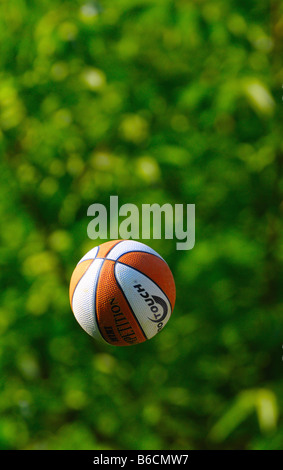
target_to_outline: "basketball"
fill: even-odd
[[[127,346],[141,343],[151,338],[161,331],[169,320],[173,310],[176,296],[175,283],[171,270],[165,260],[155,251],[143,243],[131,240],[117,240],[107,242],[95,247],[85,254],[74,269],[70,282],[69,296],[72,310],[77,321],[84,330],[96,340],[118,346]]]

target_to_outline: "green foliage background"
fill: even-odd
[[[283,449],[282,392],[283,301],[282,296],[282,185],[282,54],[283,18],[279,2],[227,0],[101,0],[100,4],[83,0],[0,0],[0,209],[1,227],[0,269],[1,289],[0,324],[0,449]],[[91,241],[87,236],[87,207],[96,201],[109,206],[109,195],[119,195],[120,205],[130,201],[139,206],[144,203],[196,204],[196,244],[192,251],[176,251],[176,240],[145,240],[169,262],[177,285],[177,303],[171,320],[162,333],[146,343],[128,348],[118,348],[96,344],[77,324],[69,307],[68,286],[75,265],[88,249],[106,240]]]

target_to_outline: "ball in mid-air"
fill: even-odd
[[[174,308],[176,293],[174,279],[169,266],[161,256],[151,248],[143,243],[131,240],[116,240],[104,243],[92,249],[79,261],[72,274],[69,292],[71,308],[77,321],[86,332],[97,340],[119,346],[125,346],[140,343],[155,336],[165,325],[168,321]]]

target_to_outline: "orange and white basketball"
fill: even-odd
[[[140,343],[155,336],[165,325],[168,321],[174,308],[176,293],[174,279],[169,266],[161,256],[151,248],[143,243],[131,240],[116,240],[104,243],[92,249],[79,261],[71,277],[69,294],[71,307],[77,321],[86,332],[97,340],[119,346],[125,346]]]

